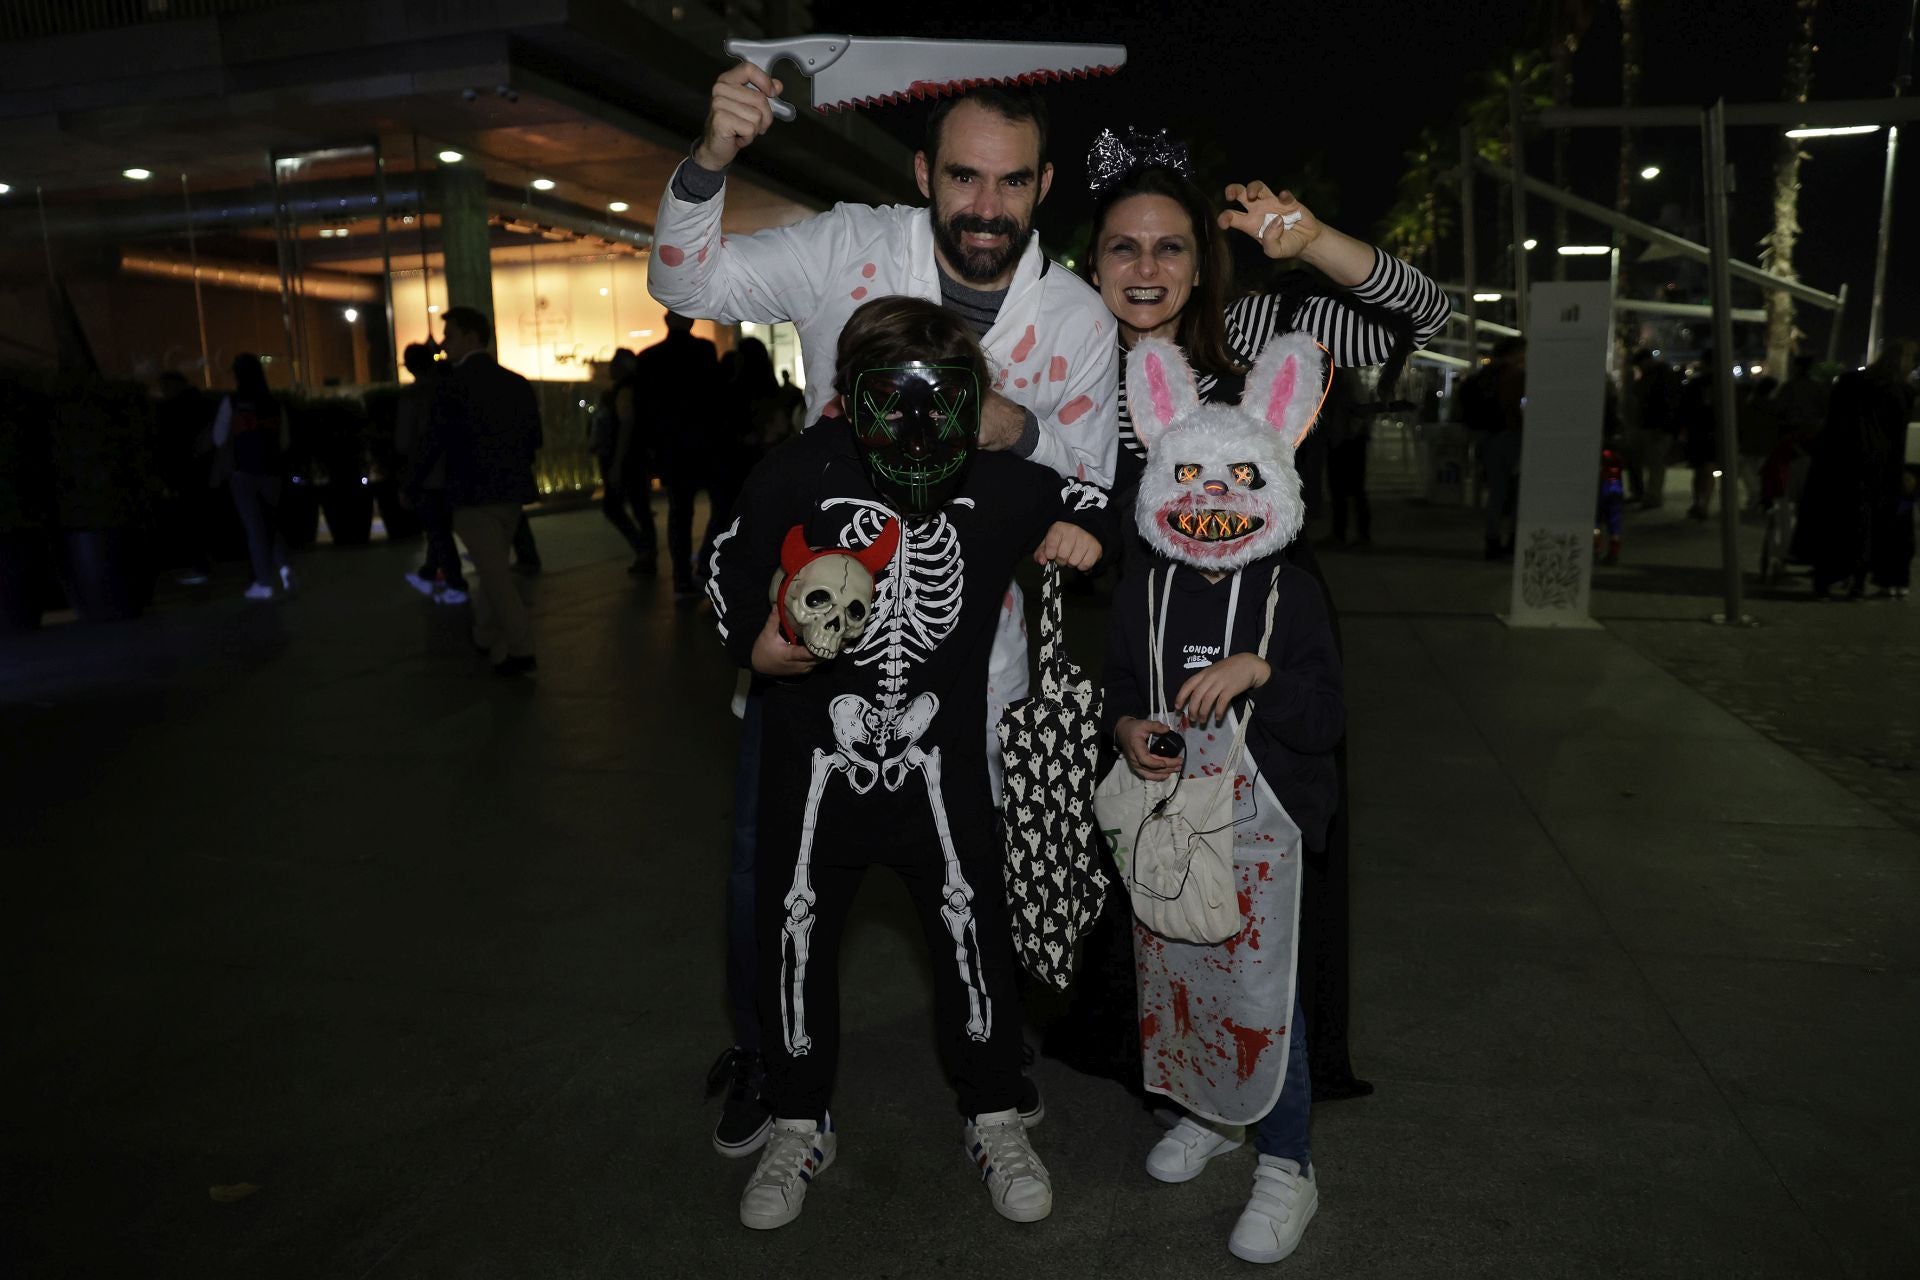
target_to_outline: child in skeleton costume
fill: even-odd
[[[757,877],[761,1002],[774,1128],[740,1206],[743,1224],[770,1229],[796,1218],[808,1185],[833,1159],[837,1139],[828,1112],[839,1043],[837,973],[840,936],[865,869],[887,865],[907,884],[932,950],[944,1062],[965,1116],[964,1146],[1001,1215],[1020,1222],[1044,1218],[1052,1206],[1048,1174],[1029,1146],[1019,1109],[1022,1015],[986,763],[983,706],[995,625],[1017,561],[1030,554],[1091,568],[1105,530],[1105,493],[1007,453],[974,450],[986,364],[963,322],[931,302],[885,297],[857,311],[840,336],[838,369],[845,413],[822,420],[765,458],[746,484],[734,526],[717,541],[712,564],[719,631],[736,660],[777,679],[765,698]],[[873,572],[872,604],[856,619],[858,592],[844,602],[844,622],[859,626],[831,661],[785,641],[769,603],[769,581],[783,564],[802,567],[813,549],[845,548]],[[785,595],[788,610],[833,604],[808,592]]]
[[[1319,409],[1324,361],[1311,335],[1291,334],[1271,341],[1249,374],[1240,406],[1203,404],[1178,346],[1145,337],[1128,354],[1128,395],[1135,431],[1148,452],[1134,515],[1150,552],[1121,585],[1110,620],[1105,716],[1126,761],[1144,779],[1212,777],[1228,766],[1239,718],[1250,717],[1234,787],[1234,860],[1242,928],[1236,936],[1214,945],[1177,942],[1134,924],[1145,1088],[1179,1102],[1188,1112],[1148,1156],[1148,1173],[1170,1183],[1197,1177],[1210,1158],[1241,1145],[1240,1126],[1251,1127],[1258,1152],[1252,1197],[1232,1232],[1229,1250],[1246,1261],[1273,1262],[1291,1253],[1318,1203],[1308,1144],[1310,1080],[1295,978],[1302,854],[1322,844],[1338,795],[1332,752],[1345,728],[1341,670],[1321,590],[1284,552],[1303,526],[1304,510],[1293,454]],[[1156,704],[1179,724],[1153,719]],[[1181,747],[1155,735],[1179,732]]]

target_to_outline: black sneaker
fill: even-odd
[[[753,1154],[766,1144],[773,1119],[765,1101],[765,1065],[760,1055],[735,1046],[722,1053],[710,1070],[707,1082],[707,1097],[726,1094],[721,1117],[713,1133],[712,1146],[722,1157],[737,1158]]]

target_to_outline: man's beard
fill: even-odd
[[[990,284],[1005,275],[1019,259],[1032,235],[1032,229],[1006,215],[991,220],[963,212],[943,221],[937,210],[929,210],[936,243],[945,259],[967,283],[977,285]],[[967,233],[1007,236],[1006,246],[996,250],[968,248],[962,238]]]

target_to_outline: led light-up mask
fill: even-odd
[[[1136,523],[1147,542],[1167,558],[1208,571],[1231,571],[1282,549],[1299,534],[1305,515],[1301,481],[1294,463],[1295,449],[1312,428],[1323,399],[1323,351],[1308,333],[1289,333],[1271,340],[1248,374],[1241,404],[1233,407],[1201,403],[1186,357],[1173,344],[1146,337],[1135,344],[1127,358],[1127,395],[1135,433],[1149,454],[1136,502]]]
[[[959,492],[978,441],[981,403],[977,376],[970,364],[914,362],[863,372],[855,381],[851,394],[851,420],[862,459],[876,492],[901,515],[927,515],[938,511]]]

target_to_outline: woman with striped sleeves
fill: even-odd
[[[1273,336],[1298,330],[1313,334],[1341,369],[1400,363],[1442,329],[1451,309],[1439,287],[1415,267],[1322,223],[1287,191],[1273,192],[1262,182],[1227,187],[1228,212],[1218,214],[1190,177],[1186,147],[1161,133],[1120,138],[1107,130],[1089,152],[1089,183],[1095,195],[1094,233],[1083,271],[1116,317],[1122,357],[1144,335],[1172,340],[1185,351],[1203,401],[1238,402],[1247,369]],[[1320,866],[1307,861],[1301,929],[1300,970],[1315,1098],[1327,1100],[1372,1092],[1351,1070],[1347,1042],[1347,812],[1345,744],[1336,752],[1341,794]],[[1048,1034],[1047,1052],[1077,1066],[1140,1087],[1129,908],[1124,891],[1117,893],[1091,939],[1076,1007]],[[1278,290],[1233,301],[1228,230],[1250,234],[1270,258],[1313,269],[1289,271]],[[1146,456],[1132,430],[1123,377],[1119,398],[1120,450],[1112,507],[1131,512]],[[1325,585],[1307,538],[1289,548],[1289,558]],[[1328,612],[1338,642],[1339,616],[1329,593]]]

